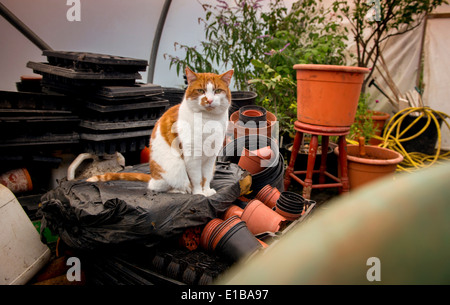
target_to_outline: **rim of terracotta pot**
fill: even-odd
[[[241,222],[243,222],[238,216],[234,215],[223,222],[223,224],[216,229],[216,234],[213,234],[210,239],[209,246],[208,244],[209,249],[213,250],[214,251],[221,240],[227,233],[230,230],[236,225],[240,223]]]
[[[381,111],[369,110],[370,113],[372,113],[372,119],[375,120],[387,120],[390,116],[390,114]]]
[[[257,127],[253,128],[246,127],[238,124],[239,120],[239,110],[238,110],[231,114],[229,121],[236,126],[240,127],[238,128],[243,128],[251,130],[254,130],[261,129]],[[267,124],[261,128],[265,129],[266,128],[271,128],[277,121],[277,119],[275,115],[269,111],[267,111],[266,114],[266,118]]]
[[[352,150],[354,149],[359,152],[359,145],[348,144],[347,147],[347,158],[349,161],[366,164],[379,165],[392,165],[397,164],[403,161],[404,157],[399,153],[393,150],[376,146],[365,145],[365,150],[368,155],[369,154],[374,151],[382,151],[387,153],[391,156],[387,159],[371,159],[358,157],[351,154]],[[340,156],[339,155],[339,147],[336,147],[334,151],[336,155]]]
[[[306,70],[327,71],[340,72],[361,73],[368,73],[370,70],[367,68],[361,67],[347,66],[331,65],[309,64],[297,64],[292,67],[296,70]]]
[[[207,223],[202,232],[200,238],[200,245],[204,250],[208,249],[208,243],[210,239],[211,235],[217,227],[219,225],[224,222],[223,221],[223,220],[218,218],[214,218],[216,219],[213,219]]]
[[[236,205],[231,205],[225,212],[223,218],[225,220],[235,215],[239,217],[241,217],[243,210],[243,209]]]

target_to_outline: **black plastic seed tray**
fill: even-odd
[[[130,86],[106,86],[99,88],[97,92],[95,92],[94,96],[99,98],[113,101],[117,100],[122,101],[128,99],[136,99],[148,97],[158,96],[163,94],[163,90],[160,85],[148,84],[137,84]]]
[[[109,80],[99,79],[95,80],[73,79],[68,78],[50,74],[46,73],[42,73],[43,77],[42,84],[44,90],[48,90],[72,96],[93,97],[99,89],[103,86],[132,86],[136,83],[134,79],[117,79]]]
[[[78,144],[80,139],[79,134],[75,132],[64,134],[63,133],[59,134],[46,133],[41,135],[23,135],[12,138],[0,139],[0,150],[8,150],[16,148],[33,147],[58,146],[60,147],[64,145],[74,144]]]
[[[83,112],[83,119],[102,122],[123,122],[149,120],[156,120],[166,111],[169,106],[169,102],[166,100],[153,98],[150,102],[133,103],[125,104],[105,105],[92,102],[86,102]]]
[[[148,146],[152,129],[143,129],[143,130],[124,132],[116,132],[99,134],[84,132],[80,132],[80,140],[81,148],[84,152],[98,154],[96,155],[112,154],[116,152],[125,153],[139,151]]]
[[[62,67],[52,65],[48,63],[41,63],[29,61],[26,66],[29,68],[33,69],[34,73],[40,74],[44,73],[54,75],[71,79],[86,80],[130,80],[141,79],[141,75],[136,72],[127,73],[112,71],[108,72],[104,71],[97,72],[85,71],[78,71],[73,69]]]
[[[148,64],[146,60],[103,54],[87,52],[59,51],[44,50],[42,55],[47,56],[49,64],[70,67],[77,70],[81,70],[104,71],[108,70],[123,71],[145,71]]]
[[[74,99],[65,95],[23,92],[4,91],[0,91],[0,109],[22,109],[48,111],[72,111],[75,106]]]
[[[90,130],[90,132],[94,132],[98,134],[97,132],[110,132],[115,130],[118,131],[122,130],[139,129],[145,128],[154,127],[157,120],[130,121],[118,122],[112,122],[114,123],[106,122],[100,122],[94,121],[82,120],[80,123],[80,127]]]

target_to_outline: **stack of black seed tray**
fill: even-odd
[[[43,55],[47,57],[48,63],[27,62],[27,66],[43,76],[42,83],[47,90],[63,93],[75,98],[79,104],[79,116],[81,120],[79,134],[82,151],[100,155],[118,152],[123,153],[141,150],[148,144],[150,134],[157,120],[169,106],[169,101],[162,98],[163,90],[161,86],[152,84],[140,84],[135,81],[141,78],[139,71],[146,71],[147,61],[125,57],[83,52],[43,51]]]
[[[73,103],[69,97],[59,94],[48,94],[25,92],[20,92],[0,91],[0,152],[10,154],[24,153],[26,148],[33,147],[46,148],[71,144],[79,144],[79,136],[77,129],[80,122],[79,118],[73,111]]]

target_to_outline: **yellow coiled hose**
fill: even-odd
[[[398,152],[403,155],[404,159],[397,167],[397,171],[406,171],[411,172],[417,169],[428,167],[442,160],[450,160],[450,152],[441,153],[441,127],[437,118],[441,118],[448,128],[450,129],[450,125],[446,120],[449,116],[446,114],[432,109],[428,107],[411,107],[402,110],[397,113],[389,120],[384,129],[382,137],[375,136],[373,137],[382,141],[382,143],[378,146],[391,149]],[[402,145],[403,142],[406,142],[414,139],[421,135],[431,124],[434,124],[438,136],[437,147],[435,155],[429,155],[418,152],[407,152]],[[424,127],[418,132],[416,134],[406,138],[402,138],[405,133],[409,130],[423,117],[427,117],[427,121]],[[402,125],[404,118],[409,115],[416,112],[420,113],[414,121],[405,128]],[[353,140],[348,142],[355,144]]]

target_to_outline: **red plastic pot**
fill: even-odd
[[[248,203],[243,212],[241,217],[243,221],[247,223],[248,228],[254,235],[265,232],[276,232],[283,228],[286,221],[284,217],[277,213],[260,201],[255,198]]]
[[[270,208],[274,208],[276,205],[276,203],[280,196],[280,191],[275,187],[270,186],[272,185],[267,185],[261,189],[256,196],[256,199],[260,200],[262,202]]]

